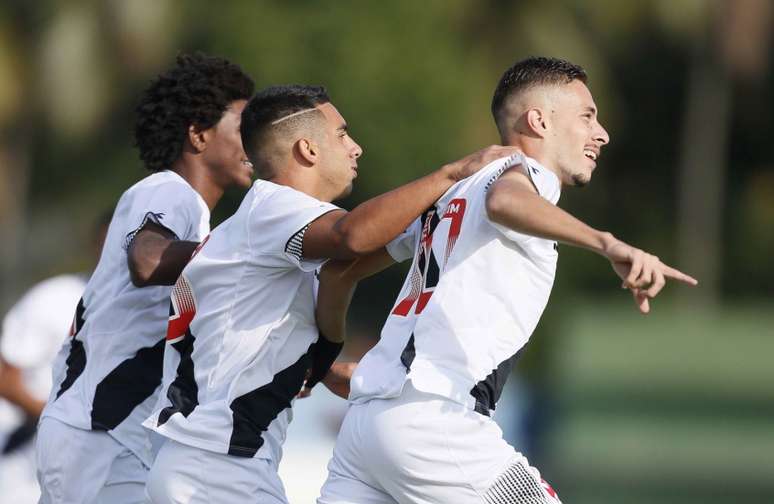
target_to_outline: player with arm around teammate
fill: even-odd
[[[144,424],[168,439],[160,449],[148,482],[148,494],[153,502],[238,502],[287,503],[277,470],[294,397],[299,393],[310,365],[313,377],[325,373],[341,346],[318,335],[314,314],[314,271],[329,258],[354,258],[385,246],[453,184],[494,159],[515,150],[495,146],[444,167],[415,181],[363,203],[349,213],[330,203],[350,193],[362,150],[348,133],[347,124],[322,87],[293,85],[269,87],[252,98],[242,115],[242,136],[245,149],[259,176],[235,214],[215,229],[184,270],[175,287],[164,361],[164,392],[160,403]]]
[[[228,186],[250,187],[252,170],[246,159],[239,134],[240,114],[255,87],[251,79],[237,66],[224,59],[197,54],[179,56],[176,65],[159,76],[147,87],[138,105],[135,135],[141,159],[152,173],[125,191],[117,203],[100,259],[76,310],[71,337],[66,341],[55,361],[52,393],[42,414],[37,441],[37,461],[42,503],[145,502],[144,487],[152,456],[148,433],[140,426],[156,402],[155,394],[161,382],[162,362],[171,288],[195,247],[208,234],[210,212]]]
[[[669,278],[695,286],[696,280],[662,263],[659,259],[583,223],[556,206],[562,187],[588,184],[608,135],[599,123],[583,69],[568,62],[549,58],[529,58],[506,70],[495,92],[492,110],[504,144],[519,147],[525,154],[495,161],[471,177],[453,186],[412,225],[413,265],[383,329],[379,343],[362,359],[352,376],[349,408],[339,435],[318,504],[471,503],[506,504],[559,503],[558,495],[522,455],[506,442],[491,416],[517,354],[527,343],[548,300],[555,274],[558,241],[591,250],[608,259],[644,314]],[[320,291],[346,291],[352,279],[340,275],[338,287],[320,286]]]

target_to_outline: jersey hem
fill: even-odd
[[[142,424],[145,428],[149,429],[166,438],[185,445],[195,448],[224,455],[229,455],[241,458],[252,458],[272,461],[273,459],[264,455],[260,455],[261,447],[253,457],[246,457],[229,453],[230,450],[248,452],[255,452],[253,448],[225,445],[221,443],[203,441],[199,438],[175,432],[171,432],[163,426],[153,426],[148,424],[155,423],[155,419],[158,414],[156,413]]]

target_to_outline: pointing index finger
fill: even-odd
[[[698,284],[698,280],[680,271],[670,267],[665,264],[663,270],[665,277],[680,281],[689,285],[695,286]]]

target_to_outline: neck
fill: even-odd
[[[515,133],[501,138],[502,145],[516,147],[522,150],[525,155],[535,160],[547,169],[551,171],[561,180],[563,180],[558,169],[552,161],[552,157],[546,148],[545,139],[523,135],[518,133]]]
[[[313,197],[321,201],[330,202],[334,199],[325,189],[319,178],[315,176],[316,172],[313,167],[300,166],[295,164],[291,164],[281,169],[275,171],[276,175],[267,180],[277,184],[287,186]]]
[[[187,181],[200,195],[204,200],[211,212],[224,194],[224,188],[215,181],[211,176],[210,170],[198,157],[190,156],[185,153],[172,164],[171,169]]]

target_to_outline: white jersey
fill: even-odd
[[[179,443],[214,452],[279,461],[287,426],[291,418],[291,402],[300,389],[309,365],[309,348],[318,338],[315,316],[314,271],[325,261],[302,258],[303,235],[310,223],[322,215],[338,208],[289,187],[258,179],[245,197],[236,213],[214,230],[184,270],[173,292],[173,311],[170,320],[164,364],[164,392],[155,411],[143,425]]]
[[[0,336],[0,356],[6,362],[22,370],[25,388],[37,399],[46,400],[51,390],[51,365],[68,333],[76,306],[84,291],[87,277],[83,275],[65,274],[44,280],[30,288],[16,304],[10,309],[3,320]],[[0,398],[0,408],[6,406],[5,401]]]
[[[519,156],[493,162],[473,176],[454,185],[413,225],[414,240],[407,241],[412,247],[413,263],[396,303],[383,328],[380,341],[360,362],[351,381],[350,401],[362,403],[374,398],[398,397],[409,378],[416,389],[448,398],[486,415],[494,408],[511,368],[514,357],[528,341],[547,303],[553,283],[557,259],[556,242],[514,232],[489,220],[485,206],[487,190],[507,168],[513,165],[527,173],[541,196],[556,205],[562,186],[555,174],[532,159]]]
[[[35,399],[44,401],[51,391],[51,363],[68,334],[73,312],[86,286],[86,275],[65,274],[47,279],[30,288],[8,312],[2,322],[2,331],[0,335],[0,357],[6,362],[20,369],[24,386]],[[0,397],[0,453],[0,498],[0,502],[38,502],[40,491],[36,479],[36,468],[34,462],[34,430],[27,417],[21,409]]]
[[[88,284],[76,311],[72,335],[61,349],[54,365],[54,384],[43,417],[49,416],[77,428],[106,431],[119,442],[131,450],[146,464],[150,464],[150,442],[140,422],[148,415],[156,401],[154,394],[161,382],[162,362],[171,288],[167,286],[134,287],[127,264],[127,250],[133,238],[146,223],[151,221],[169,230],[180,240],[201,241],[209,231],[209,209],[200,195],[179,175],[169,170],[149,175],[127,190],[121,197],[113,214],[99,263]]]

